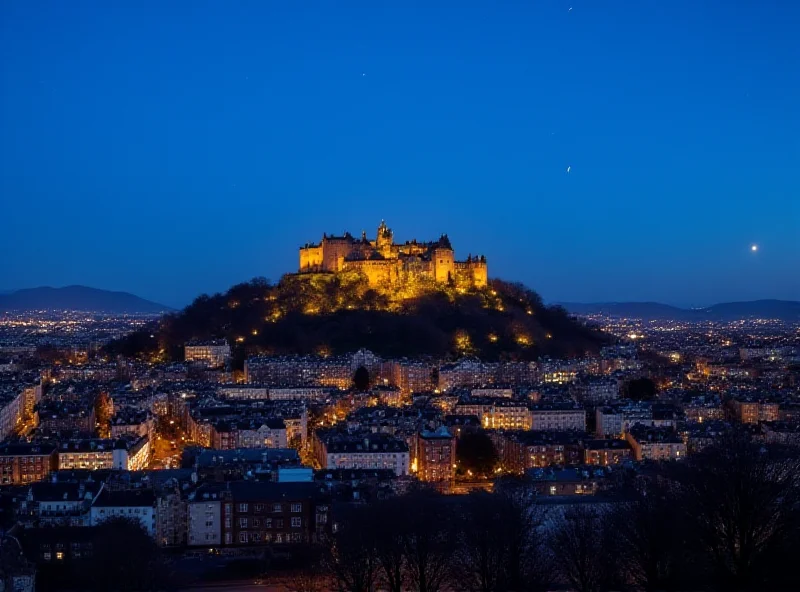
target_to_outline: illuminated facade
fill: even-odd
[[[419,434],[417,442],[417,477],[422,481],[434,483],[442,483],[451,486],[455,475],[455,439],[446,427],[441,427],[434,432],[424,431]]]
[[[483,287],[487,285],[488,275],[485,256],[475,257],[470,256],[464,261],[455,261],[453,249],[447,235],[442,235],[439,240],[431,242],[408,241],[402,244],[395,243],[392,230],[382,220],[374,240],[367,239],[365,232],[359,240],[347,233],[340,237],[323,235],[321,242],[302,246],[299,251],[299,273],[357,271],[365,274],[371,285],[378,286],[402,285],[420,279],[427,279],[439,283],[451,283],[460,288]]]

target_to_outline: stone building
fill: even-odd
[[[455,261],[453,248],[446,234],[436,241],[426,242],[409,241],[395,244],[392,230],[382,221],[378,228],[376,239],[368,239],[364,232],[359,240],[346,231],[342,236],[323,235],[321,242],[305,245],[299,249],[299,273],[357,271],[365,274],[371,285],[378,286],[400,285],[422,279],[432,280],[437,283],[451,283],[460,288],[485,287],[488,279],[486,257],[469,257],[463,261]]]

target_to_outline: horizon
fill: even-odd
[[[200,6],[183,2],[138,5],[5,3],[0,8],[0,127],[0,186],[4,213],[0,231],[0,274],[9,291],[27,287],[81,285],[129,293],[175,308],[255,277],[278,278],[297,269],[297,247],[333,231],[372,235],[383,218],[400,239],[431,240],[447,232],[459,259],[485,253],[491,277],[522,282],[551,303],[656,302],[687,308],[763,299],[800,301],[800,178],[796,172],[800,149],[800,82],[795,71],[800,59],[800,5],[712,2],[553,2],[497,6],[484,3],[318,6],[260,4]]]
[[[761,298],[750,300],[723,300],[701,304],[685,304],[651,300],[629,300],[587,301],[565,300],[552,301],[542,296],[544,304],[548,306],[561,305],[600,305],[623,304],[654,304],[670,306],[675,308],[687,310],[708,308],[720,304],[731,304],[762,301],[789,302],[800,302],[800,300],[773,298]],[[209,293],[199,293],[191,300],[181,304],[164,302],[144,296],[133,291],[126,290],[108,289],[96,286],[90,286],[79,284],[70,284],[61,286],[47,285],[33,286],[15,289],[0,289],[0,295],[13,293],[24,290],[47,289],[82,288],[127,294],[144,299],[152,303],[164,306],[173,310],[181,310],[190,305],[194,299],[204,294],[211,296],[217,293],[225,293],[227,289],[219,292]],[[257,278],[257,276],[241,282],[237,282],[228,287]],[[502,280],[504,278],[493,278],[489,278]]]

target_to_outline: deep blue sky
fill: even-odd
[[[431,239],[447,231],[459,256],[484,252],[492,276],[526,282],[550,301],[655,300],[685,305],[770,297],[800,300],[800,2],[793,0],[606,0],[285,2],[35,2],[8,0],[0,7],[0,289],[79,283],[129,291],[175,306],[257,275],[276,279],[297,266],[297,246],[326,232],[373,230],[384,217],[400,239]]]

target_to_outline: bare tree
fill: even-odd
[[[374,514],[369,507],[354,507],[344,514],[335,533],[331,538],[325,554],[324,564],[335,579],[340,592],[371,592],[377,580],[379,566],[375,543],[375,529],[377,525],[372,520]]]
[[[610,526],[614,533],[612,553],[617,577],[638,589],[649,591],[678,589],[689,574],[690,563],[686,551],[687,528],[683,520],[683,512],[669,488],[653,480],[648,480],[641,483],[632,500],[615,505],[610,517]]]
[[[604,517],[599,510],[587,504],[568,508],[557,524],[551,542],[551,548],[557,570],[565,582],[580,592],[595,592],[603,589],[608,581],[608,565],[605,550],[605,530]]]
[[[373,541],[376,559],[379,568],[378,579],[390,592],[402,592],[406,581],[405,574],[406,562],[404,544],[405,530],[406,526],[403,515],[403,506],[404,500],[396,498],[378,502],[371,510],[370,514],[375,531]]]
[[[504,529],[502,525],[503,513],[499,505],[495,503],[494,496],[485,492],[474,492],[466,498],[461,509],[461,527],[458,534],[457,548],[454,559],[454,577],[460,588],[472,592],[492,592],[504,589],[506,576],[504,568],[508,562],[508,547],[503,537]]]
[[[449,508],[446,501],[440,496],[424,490],[406,495],[403,500],[403,514],[405,526],[402,538],[408,582],[419,592],[438,592],[446,582],[449,574],[451,556],[453,548],[451,537],[452,532]]]
[[[794,452],[778,448],[768,448],[754,442],[745,433],[734,433],[718,445],[705,451],[690,462],[679,481],[682,495],[679,502],[685,510],[698,550],[712,566],[713,576],[719,588],[729,590],[783,589],[792,579],[796,585],[796,570],[792,562],[793,548],[798,542],[800,527],[800,460]]]
[[[542,584],[545,579],[547,561],[540,548],[541,512],[530,489],[518,486],[497,486],[495,493],[476,492],[466,498],[462,507],[457,549],[454,560],[454,577],[460,588],[484,592],[507,590],[521,590],[535,588]]]

